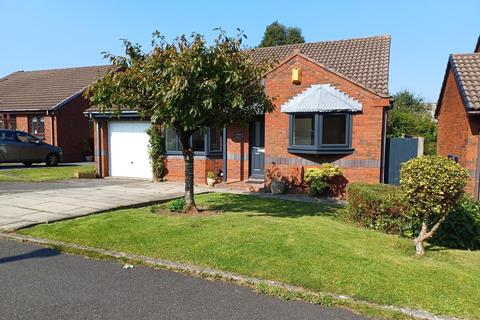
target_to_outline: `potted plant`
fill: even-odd
[[[216,182],[217,176],[215,172],[209,171],[207,175],[207,183],[209,187],[214,187],[214,185]]]
[[[275,195],[284,193],[285,189],[285,184],[282,180],[282,175],[278,167],[274,164],[271,170],[269,170],[267,174],[267,178],[271,181],[270,185],[270,189],[271,193]]]

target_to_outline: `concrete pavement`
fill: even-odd
[[[30,183],[16,183],[8,182],[0,184],[0,190],[5,190],[0,193],[0,230],[13,230],[31,225],[81,216],[117,208],[145,204],[158,201],[168,200],[183,195],[184,184],[174,183],[153,183],[148,181],[121,179],[106,179],[102,180],[71,180],[62,182]],[[197,188],[196,192],[203,192],[204,188]]]
[[[117,262],[86,259],[80,256],[60,254],[56,251],[24,243],[0,240],[0,282],[2,286],[0,293],[0,319],[30,319],[47,320],[66,319],[72,320],[107,319],[194,319],[198,320],[207,319],[299,319],[360,320],[365,318],[343,309],[319,307],[305,302],[293,301],[287,302],[270,296],[258,294],[246,288],[232,284],[219,281],[211,281],[170,271],[159,270],[138,266],[132,269],[125,269]]]

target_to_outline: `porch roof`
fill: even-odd
[[[362,112],[362,104],[348,95],[328,84],[318,84],[311,86],[301,93],[289,100],[281,106],[281,111],[285,113],[298,113],[321,112]]]

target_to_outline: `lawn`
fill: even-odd
[[[35,166],[30,168],[12,169],[0,169],[0,181],[19,181],[36,182],[56,180],[61,180],[73,178],[74,171],[90,172],[95,170],[94,166],[90,165],[77,166],[63,165],[53,167],[41,166],[42,167]]]
[[[50,224],[19,231],[23,234],[60,240],[183,262],[193,263],[266,279],[277,280],[315,290],[349,295],[361,299],[379,303],[414,307],[442,314],[480,320],[480,253],[439,248],[430,248],[424,258],[417,258],[410,240],[356,227],[339,219],[344,208],[314,204],[265,199],[250,196],[226,194],[207,194],[197,196],[198,205],[224,211],[220,214],[204,216],[175,216],[152,213],[151,207],[118,211]]]

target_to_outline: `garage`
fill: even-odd
[[[149,121],[108,121],[109,166],[110,176],[121,177],[141,178],[152,179],[152,173],[148,150],[149,137],[146,131],[150,126]]]

